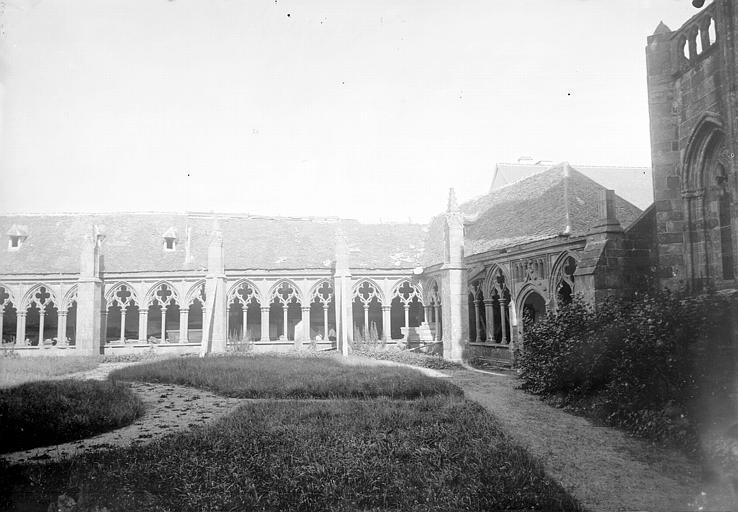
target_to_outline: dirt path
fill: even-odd
[[[128,446],[149,443],[171,433],[207,423],[227,414],[243,402],[239,399],[225,398],[208,392],[182,386],[133,382],[128,384],[144,403],[145,409],[144,415],[130,425],[86,439],[63,444],[0,455],[10,463],[44,462],[68,457],[84,452],[106,449],[115,446]],[[112,370],[136,363],[105,363],[92,370],[57,377],[61,379],[74,378],[104,380]]]
[[[467,397],[481,404],[498,418],[504,430],[542,461],[547,472],[592,511],[721,511],[738,509],[738,505],[731,493],[727,494],[723,488],[706,488],[699,483],[700,469],[679,453],[657,448],[611,428],[595,426],[587,420],[546,405],[537,398],[518,389],[519,381],[511,374],[467,370],[443,370],[452,377],[452,381],[463,388]]]

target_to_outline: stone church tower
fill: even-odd
[[[648,41],[647,58],[652,157],[657,230],[657,275],[660,285],[675,288],[686,286],[695,292],[710,287],[722,289],[735,287],[738,270],[738,249],[736,195],[738,191],[736,156],[738,149],[738,84],[736,44],[738,17],[735,3],[730,0],[716,0],[674,32],[661,22]]]

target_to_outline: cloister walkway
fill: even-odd
[[[481,404],[497,418],[504,431],[524,446],[543,463],[547,473],[559,482],[590,511],[661,511],[665,512],[738,510],[738,506],[728,488],[716,485],[706,488],[700,484],[700,468],[679,453],[656,447],[611,428],[595,426],[588,420],[547,405],[534,396],[518,389],[519,381],[509,372],[484,372],[470,368],[461,370],[444,370],[454,383],[463,388],[466,397]]]

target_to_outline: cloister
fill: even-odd
[[[451,359],[479,356],[510,362],[525,335],[525,328],[578,293],[591,302],[618,289],[639,251],[627,253],[623,244],[637,244],[639,209],[564,163],[532,175],[459,206],[451,190],[447,209],[428,225],[396,224],[365,225],[339,219],[291,219],[228,215],[171,214],[89,215],[83,223],[77,216],[32,216],[0,217],[9,238],[7,251],[0,251],[0,329],[3,345],[21,353],[124,353],[150,349],[177,353],[223,351],[228,349],[287,350],[303,347],[345,350],[354,344],[398,344],[438,352]],[[63,240],[85,240],[77,256]],[[541,203],[541,209],[530,208],[531,201]]]
[[[228,342],[235,343],[247,341],[257,343],[305,341],[332,342],[336,337],[334,286],[330,278],[302,280],[284,278],[276,280],[235,278],[228,281],[227,320]],[[204,279],[195,280],[147,282],[134,280],[114,282],[105,286],[101,322],[105,345],[131,344],[136,345],[171,343],[199,345],[201,341],[206,300]],[[63,283],[19,284],[12,285],[3,283],[0,287],[0,330],[4,344],[14,342],[17,347],[75,346],[77,288]],[[435,282],[427,300],[420,282],[394,277],[379,284],[372,278],[357,278],[352,288],[352,310],[355,329],[361,340],[370,341],[371,332],[376,333],[376,341],[390,342],[403,338],[402,327],[417,327],[427,319],[431,322],[436,342],[440,320],[440,300]]]

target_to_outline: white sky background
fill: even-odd
[[[645,56],[646,39],[662,19],[674,30],[698,11],[686,0],[407,0],[41,0],[6,0],[0,13],[4,88],[0,156],[0,212],[106,211],[217,211],[292,216],[338,216],[358,219],[426,222],[445,207],[449,186],[454,186],[461,201],[488,191],[495,162],[513,162],[523,155],[549,160],[602,165],[650,165]]]

